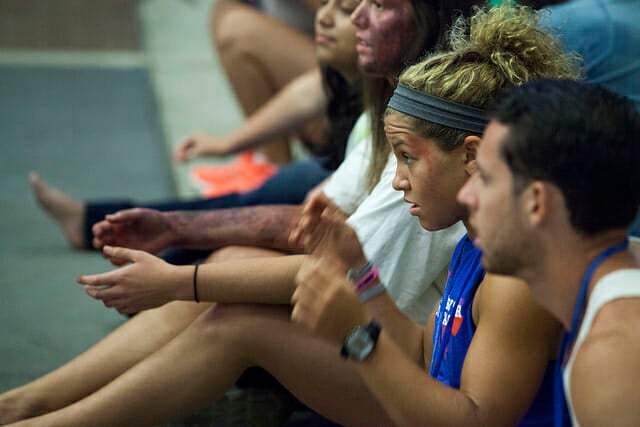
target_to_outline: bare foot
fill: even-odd
[[[36,172],[29,173],[29,179],[32,191],[39,205],[57,222],[71,246],[77,249],[87,249],[84,243],[83,226],[85,211],[85,205],[81,202],[54,188],[47,186]]]

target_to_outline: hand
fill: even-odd
[[[345,277],[338,266],[327,258],[309,257],[301,267],[296,277],[297,286],[292,296],[293,309],[291,317],[293,321],[303,324],[322,337],[341,346],[349,331],[356,326],[366,324],[369,320],[364,308],[360,302],[352,284]]]
[[[292,245],[303,248],[305,252],[320,256],[331,258],[342,266],[344,273],[350,268],[362,266],[366,261],[361,245],[355,232],[346,222],[347,217],[324,193],[320,192],[309,198],[304,207],[300,221],[290,235],[289,240]]]
[[[106,273],[80,276],[77,281],[84,286],[88,295],[103,302],[106,307],[111,307],[123,314],[130,314],[161,306],[177,298],[177,279],[176,274],[179,268],[171,265],[156,257],[143,251],[106,246],[103,250],[103,254],[115,264],[131,264]]]
[[[224,142],[224,139],[214,137],[202,131],[194,131],[180,142],[174,152],[175,159],[179,162],[185,162],[201,156],[216,156],[229,154],[230,150]]]
[[[171,240],[173,236],[173,227],[165,214],[159,211],[143,208],[134,208],[107,215],[104,220],[95,224],[92,229],[94,234],[93,245],[97,250],[106,245],[126,247],[132,249],[140,249],[150,253],[156,253],[171,246]],[[113,265],[120,265],[117,259],[111,259]]]

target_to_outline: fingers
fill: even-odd
[[[315,232],[317,227],[321,220],[323,213],[326,209],[336,207],[321,191],[315,195],[309,198],[307,202],[305,203],[301,217],[297,225],[291,232],[289,238],[289,242],[293,245],[308,249],[311,238],[311,234]]]
[[[289,238],[289,242],[293,245],[304,248],[307,248],[310,237],[309,235],[313,232],[319,221],[319,216],[302,216],[299,221],[295,228],[291,232]]]
[[[131,304],[127,298],[123,298],[120,291],[116,287],[110,288],[99,288],[91,286],[84,286],[87,295],[94,299],[101,301],[105,307],[114,309],[123,314],[131,314],[141,311],[138,308]]]
[[[320,191],[315,194],[309,198],[303,207],[303,215],[320,215],[324,209],[330,206],[335,206],[331,200],[326,196],[324,192]]]
[[[113,263],[117,263],[117,265],[121,265],[125,263],[132,262],[136,262],[145,252],[121,247],[104,246],[102,252],[104,257],[108,259]]]
[[[122,225],[131,224],[140,219],[144,212],[150,209],[140,208],[134,208],[128,209],[121,210],[112,214],[107,214],[104,219],[111,224],[115,224]]]
[[[291,319],[296,322],[305,325],[313,331],[316,327],[319,316],[317,312],[318,308],[318,290],[311,279],[315,268],[313,265],[302,266],[296,278],[296,282],[297,286],[292,295],[291,302],[293,308],[291,314]]]
[[[83,275],[78,277],[77,282],[82,285],[99,289],[100,288],[108,288],[116,284],[117,280],[114,273],[117,273],[112,271],[112,272],[90,275]]]
[[[188,160],[191,156],[193,150],[195,146],[196,142],[190,135],[182,141],[174,151],[174,157],[176,161],[180,162],[184,162]]]

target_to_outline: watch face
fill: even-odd
[[[350,334],[345,343],[350,357],[356,360],[363,360],[370,354],[374,347],[374,343],[371,337],[364,327],[357,328]]]

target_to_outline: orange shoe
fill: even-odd
[[[270,163],[266,162],[254,163],[256,162],[245,163],[245,168],[239,169],[239,173],[234,176],[229,176],[228,178],[209,183],[202,192],[203,197],[215,197],[226,194],[233,193],[245,193],[257,189],[269,178],[277,171],[277,167]],[[243,162],[242,158],[239,163]]]
[[[229,164],[214,166],[195,166],[191,168],[190,177],[192,182],[198,186],[203,185],[216,184],[241,174],[256,163],[255,161],[253,152],[248,151],[240,154],[237,160]]]

